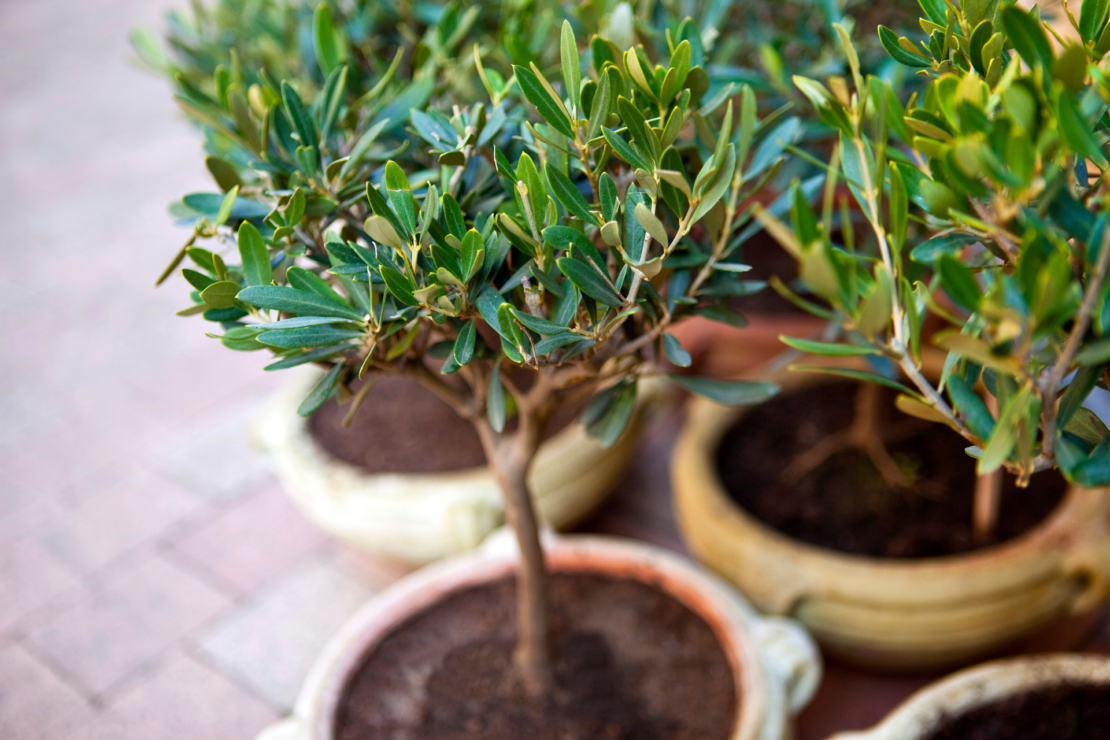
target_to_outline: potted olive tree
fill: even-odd
[[[535,62],[514,66],[509,78],[487,69],[480,49],[471,57],[491,102],[454,106],[447,115],[432,105],[410,119],[440,165],[414,186],[415,174],[390,158],[380,170],[360,169],[344,154],[376,125],[356,109],[304,102],[293,84],[258,82],[267,106],[254,159],[257,179],[232,186],[171,267],[188,256],[195,312],[221,324],[220,341],[233,349],[272,352],[274,369],[313,363],[325,371],[300,404],[308,414],[335,397],[349,401],[352,414],[367,395],[359,379],[403,375],[424,385],[474,426],[501,490],[514,544],[443,562],[405,580],[366,608],[331,645],[304,686],[296,717],[272,729],[269,737],[369,737],[396,731],[431,738],[462,729],[490,737],[522,737],[553,729],[581,736],[667,736],[679,728],[698,737],[768,738],[781,736],[790,716],[810,697],[820,670],[806,636],[784,620],[761,620],[729,589],[676,558],[644,545],[585,538],[543,541],[528,478],[548,423],[561,407],[586,402],[578,420],[605,445],[627,427],[644,381],[690,359],[668,329],[685,314],[722,315],[721,298],[746,267],[729,259],[738,206],[762,183],[747,176],[752,137],[758,126],[754,94],[745,89],[738,105],[706,99],[707,76],[691,55],[702,40],[689,20],[671,37],[670,54],[653,63],[639,47],[621,48],[601,37],[591,39],[587,74],[569,21],[560,26],[561,92]],[[773,384],[667,375],[681,388],[729,403],[756,403],[776,393]],[[530,103],[518,141],[496,137],[509,118],[502,106],[514,86]],[[689,138],[691,120],[712,137],[705,144]]]
[[[558,63],[558,51],[528,29],[556,26],[561,19],[556,2],[532,4],[522,12],[502,13],[498,4],[438,6],[433,10],[371,2],[343,8],[320,4],[222,0],[210,8],[197,4],[191,14],[171,13],[164,46],[140,30],[133,41],[148,64],[172,79],[181,108],[206,133],[207,167],[223,193],[190,193],[172,208],[184,225],[209,229],[225,193],[240,185],[234,216],[270,210],[253,196],[261,183],[259,153],[269,147],[262,134],[272,124],[293,137],[280,81],[290,83],[314,118],[320,146],[335,165],[321,186],[302,186],[273,228],[298,228],[303,212],[335,220],[350,201],[365,197],[364,182],[391,158],[410,173],[417,188],[441,173],[440,155],[452,156],[466,133],[443,118],[420,112],[434,98],[438,111],[496,96],[485,112],[484,138],[516,157],[524,112],[518,87],[505,87],[515,55]],[[409,377],[395,376],[358,385],[354,391],[370,401],[359,415],[347,413],[361,404],[328,404],[309,416],[296,413],[304,396],[319,380],[322,370],[310,363],[292,372],[285,388],[268,403],[255,426],[255,436],[291,497],[323,530],[360,549],[417,564],[472,548],[505,520],[498,486],[475,429],[441,400]],[[589,436],[569,411],[558,414],[539,450],[531,481],[542,520],[561,530],[584,518],[600,503],[626,470],[641,424],[661,390],[659,382],[644,384],[624,434],[605,444]],[[298,257],[298,242],[279,233],[283,253],[273,255],[274,269],[283,275]],[[419,419],[444,431],[430,451],[428,439],[408,419]],[[235,308],[205,312],[216,321],[234,321]],[[483,59],[485,82],[474,66],[474,46],[487,49]],[[231,349],[250,350],[257,344],[226,341]],[[211,269],[198,244],[187,247]],[[492,40],[508,38],[506,49]]]
[[[674,465],[680,519],[693,548],[767,610],[798,614],[831,649],[857,661],[900,668],[945,666],[993,650],[1061,613],[1087,611],[1110,594],[1110,457],[1107,427],[1082,404],[1103,379],[1108,358],[1107,207],[1104,117],[1109,92],[1097,63],[1105,52],[1106,3],[1086,3],[1077,25],[1086,43],[1054,49],[1034,12],[998,4],[922,2],[927,41],[916,44],[881,27],[879,35],[891,56],[930,79],[922,94],[901,100],[882,79],[862,77],[846,32],[841,38],[852,65],[850,78],[794,79],[839,138],[818,211],[796,189],[790,227],[764,210],[759,218],[798,262],[807,297],[777,286],[784,294],[840,327],[839,342],[784,338],[789,345],[816,358],[793,369],[844,376],[863,385],[820,385],[804,374],[783,384],[804,386],[745,416],[746,434],[732,413],[702,405],[693,413]],[[844,184],[871,228],[867,243],[833,245],[830,224],[838,182]],[[887,418],[890,405],[903,412],[902,420]],[[948,352],[935,361],[929,344]]]

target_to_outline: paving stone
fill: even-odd
[[[0,634],[11,628],[22,618],[69,591],[81,590],[81,584],[72,572],[41,544],[31,538],[17,536],[13,539],[0,540]]]
[[[161,477],[141,469],[128,467],[116,469],[82,490],[82,502],[42,529],[37,536],[39,541],[78,572],[89,573],[97,571],[144,542],[150,541],[175,523],[207,506],[204,501]]]
[[[112,699],[105,712],[70,736],[65,740],[121,740],[125,738],[139,740],[249,740],[278,716],[265,702],[245,691],[229,679],[188,655],[176,653],[171,655],[149,675]]]
[[[232,500],[247,494],[269,476],[264,458],[250,443],[250,425],[257,413],[257,404],[249,404],[204,419],[169,442],[158,452],[154,463],[156,470],[198,495],[211,500]]]
[[[122,573],[30,633],[28,639],[33,648],[70,677],[91,696],[99,695],[164,653],[174,643],[210,620],[229,605],[227,598],[205,583],[158,557],[152,557]]]
[[[313,525],[298,511],[278,484],[270,481],[258,492],[234,504],[178,542],[170,553],[174,556],[183,558],[231,587],[239,594],[249,593],[329,544],[328,538]]]
[[[49,669],[21,646],[13,644],[0,649],[0,738],[7,740],[56,740],[93,718],[94,710],[81,694],[66,684]]]
[[[291,709],[302,682],[314,661],[328,641],[352,613],[371,597],[371,591],[335,566],[330,559],[318,559],[298,567],[285,578],[259,593],[244,605],[198,636],[197,645],[207,660],[251,689],[281,712]]]

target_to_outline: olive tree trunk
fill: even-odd
[[[530,414],[520,415],[518,429],[510,433],[497,433],[483,419],[477,425],[489,463],[501,489],[506,519],[515,534],[520,552],[520,562],[517,572],[517,610],[518,636],[515,661],[525,688],[532,696],[540,696],[550,689],[552,678],[552,653],[547,570],[539,534],[539,525],[527,479],[528,472],[539,445],[540,431]]]

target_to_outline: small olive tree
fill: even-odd
[[[232,98],[212,100],[231,152],[250,163],[250,179],[224,180],[226,192],[195,214],[194,237],[170,269],[186,257],[194,304],[180,314],[201,314],[222,329],[211,333],[232,350],[272,352],[271,371],[312,363],[327,371],[299,408],[305,416],[335,396],[355,413],[378,373],[403,374],[417,379],[475,425],[503,494],[505,514],[519,541],[517,666],[528,690],[541,693],[550,683],[552,655],[545,562],[526,476],[554,409],[581,399],[586,430],[607,446],[617,439],[633,414],[639,380],[691,361],[669,329],[680,318],[696,314],[735,324],[744,321],[726,306],[727,298],[763,287],[745,279],[734,251],[756,228],[746,203],[780,165],[784,146],[775,126],[758,120],[755,95],[744,87],[734,112],[731,87],[711,95],[702,37],[688,19],[665,36],[667,53],[653,61],[641,47],[622,49],[595,34],[584,66],[570,22],[561,25],[557,88],[535,62],[499,72],[483,64],[488,55],[476,46],[470,59],[489,100],[455,104],[448,111],[416,105],[403,116],[416,147],[374,169],[360,158],[380,122],[362,112],[369,94],[344,89],[344,66],[336,67],[314,100],[304,101],[294,85],[256,73],[259,105],[236,120]],[[678,386],[725,403],[757,403],[776,392],[774,385],[667,375]],[[317,44],[326,49],[339,42],[328,24],[316,25]]]
[[[765,212],[760,219],[798,260],[803,281],[824,305],[792,297],[816,314],[840,323],[842,342],[829,343],[783,338],[792,347],[819,354],[861,356],[874,360],[875,372],[835,371],[899,389],[897,405],[905,413],[946,424],[970,443],[969,452],[978,459],[976,530],[988,533],[996,516],[1001,468],[1010,469],[1024,486],[1033,473],[1056,466],[1074,483],[1090,486],[1110,484],[1110,436],[1099,418],[1081,406],[1096,385],[1105,387],[1110,350],[1109,248],[1106,140],[1110,87],[1099,64],[1110,47],[1107,1],[1086,0],[1078,20],[1067,13],[1083,42],[1052,44],[1037,14],[1000,2],[921,1],[926,42],[914,43],[880,27],[879,38],[893,58],[928,77],[925,93],[905,99],[880,78],[862,79],[847,32],[840,38],[853,64],[852,78],[794,79],[827,125],[838,132],[839,145],[826,167],[828,174],[821,217],[798,192],[791,211],[792,229]],[[837,183],[844,182],[871,233],[868,245],[832,244]],[[929,314],[948,327],[927,338],[949,353],[940,378],[926,378],[921,366],[924,322]],[[901,474],[872,435],[856,434],[839,441],[865,445],[883,474],[897,484]],[[909,387],[894,379],[893,364],[902,370]],[[982,381],[986,399],[973,389]]]

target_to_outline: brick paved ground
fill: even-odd
[[[189,189],[208,188],[196,136],[179,118],[162,83],[127,66],[126,31],[137,22],[156,27],[168,0],[40,0],[0,3],[0,342],[0,736],[5,740],[171,739],[244,740],[288,709],[311,659],[348,614],[398,574],[326,541],[293,509],[246,440],[251,414],[278,379],[258,372],[258,359],[215,348],[197,323],[172,317],[183,296],[179,285],[155,292],[150,285],[183,236],[167,222],[165,204]],[[589,527],[639,537],[680,549],[669,506],[666,459],[678,422],[673,414],[650,431],[642,445],[639,468]],[[816,740],[834,728],[867,725],[921,681],[883,679],[834,668],[801,728],[802,740]],[[1071,643],[1110,645],[1105,627],[1071,626]]]

